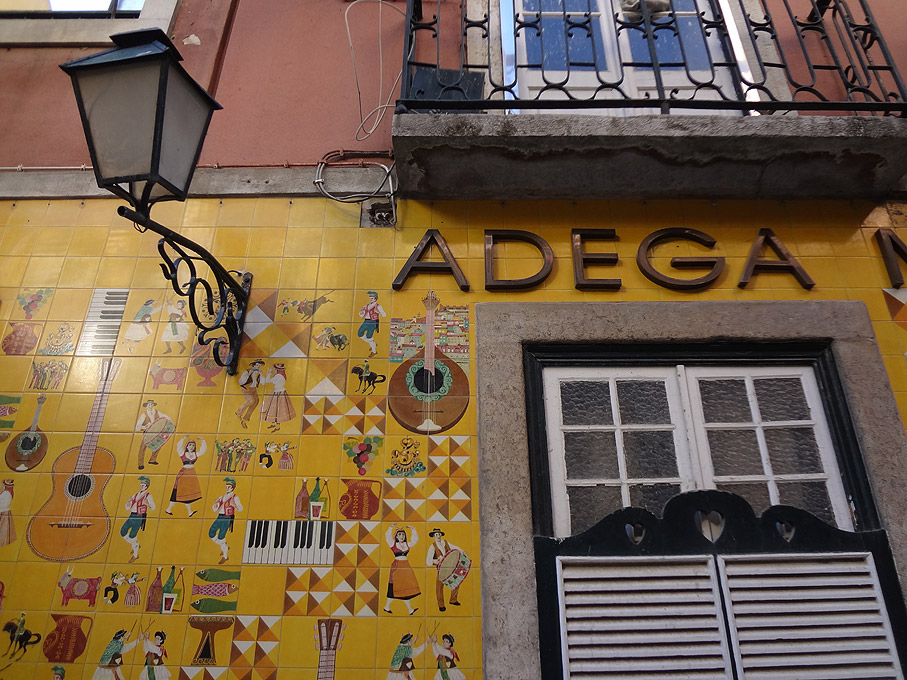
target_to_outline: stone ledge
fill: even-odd
[[[219,198],[256,196],[321,197],[314,185],[315,167],[272,168],[201,168],[196,171],[191,185],[190,198],[215,197]],[[111,198],[110,192],[98,188],[92,170],[11,171],[0,172],[0,200],[32,199]],[[327,168],[324,174],[328,190],[335,195],[372,192],[384,179],[384,172],[376,168]]]
[[[882,198],[892,194],[907,171],[907,120],[893,117],[819,116],[800,115],[741,117],[690,115],[617,117],[574,114],[396,114],[393,123],[393,141],[402,198],[505,199],[536,198],[567,199],[614,198]]]

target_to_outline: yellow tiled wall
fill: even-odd
[[[253,272],[253,307],[239,371],[261,357],[265,375],[275,363],[285,364],[287,396],[295,414],[274,432],[256,412],[245,425],[235,413],[245,400],[237,378],[206,371],[175,338],[167,307],[176,301],[161,276],[155,235],[138,233],[116,214],[113,200],[0,202],[0,451],[32,426],[40,395],[46,397],[36,425],[48,439],[48,454],[38,466],[24,472],[5,467],[1,477],[12,480],[11,516],[0,520],[0,621],[31,630],[23,652],[0,658],[1,678],[51,678],[58,663],[70,678],[112,677],[98,665],[116,630],[127,629],[129,643],[146,631],[167,633],[165,667],[176,677],[257,678],[316,677],[320,657],[314,634],[319,619],[340,620],[344,636],[335,657],[336,678],[385,678],[402,635],[417,635],[414,678],[439,678],[433,647],[418,649],[426,639],[450,633],[465,677],[481,679],[481,632],[474,353],[468,355],[469,406],[462,420],[432,436],[410,432],[399,424],[387,404],[388,383],[400,365],[389,360],[392,320],[424,316],[426,291],[434,289],[443,307],[472,307],[478,301],[855,299],[867,304],[902,412],[907,414],[907,331],[894,322],[901,304],[883,291],[890,286],[873,234],[879,226],[907,227],[902,207],[843,202],[401,202],[398,228],[359,228],[359,209],[317,199],[202,199],[156,207],[153,218],[210,249],[228,268]],[[101,357],[77,356],[65,337],[79,340],[94,289],[130,289],[115,354],[119,371],[111,383],[98,445],[115,456],[115,469],[102,493],[111,531],[97,551],[77,561],[52,561],[37,556],[27,541],[29,522],[55,494],[51,466],[67,450],[81,447],[98,391]],[[330,490],[325,519],[334,522],[336,543],[328,564],[299,566],[242,564],[243,543],[250,520],[292,520],[303,477],[311,492],[316,476]],[[714,254],[728,258],[725,272],[709,290],[685,294],[660,287],[643,277],[634,261],[639,243],[648,233],[669,226],[697,227],[718,239]],[[484,291],[484,229],[524,229],[542,236],[555,250],[555,268],[545,283],[529,291],[502,293]],[[618,292],[582,292],[574,289],[570,236],[573,227],[615,228],[620,240],[586,247],[620,254],[618,266],[589,270],[588,275],[623,279]],[[390,284],[428,227],[440,230],[472,286],[463,293],[450,276],[414,275],[399,293]],[[737,285],[753,240],[760,228],[771,227],[817,283],[807,292],[788,274],[758,274],[744,290]],[[435,569],[425,563],[435,527],[471,559],[471,570],[459,591],[460,606],[437,607]],[[385,598],[393,555],[384,535],[396,522],[419,535],[407,556],[421,593],[407,602]],[[186,437],[206,444],[196,468],[203,499],[165,512],[181,464],[176,447]],[[208,534],[226,475],[235,477],[242,508],[227,539],[227,562]],[[155,463],[138,468],[143,439],[138,422],[148,399],[174,423]],[[138,559],[120,532],[140,474],[148,475],[155,506],[137,537]],[[528,277],[540,267],[539,254],[526,244],[507,243],[498,247],[495,271],[498,278]],[[148,590],[159,570],[165,582],[172,569],[183,576],[184,593],[175,612],[148,611]],[[365,479],[382,500],[368,518],[343,515],[341,501],[350,480]],[[194,601],[209,615],[232,617],[227,629],[214,634],[213,666],[193,663],[202,635]],[[376,356],[357,334],[370,289],[386,312],[379,325]],[[216,445],[248,438],[253,457],[229,472],[219,468]],[[701,247],[676,241],[658,248],[653,262],[668,273],[670,257],[707,254]],[[362,476],[344,450],[370,436],[377,456]],[[292,467],[260,463],[259,455],[270,441],[291,446]],[[142,600],[137,607],[126,595],[130,585],[119,585],[116,603],[104,590],[115,573],[136,577]],[[394,468],[392,452],[417,447],[420,465],[409,478]],[[142,644],[122,654],[124,678],[139,678],[146,658]],[[351,369],[365,361],[379,375],[374,394],[363,395]],[[298,302],[325,295],[329,300],[308,319],[297,310]],[[136,313],[147,299],[156,310],[150,322],[134,325]],[[57,372],[36,377],[34,366],[57,362]],[[61,585],[70,571],[74,579],[66,605]],[[346,343],[317,343],[330,335],[346,335]],[[273,388],[261,385],[259,408]],[[2,534],[11,521],[15,537]]]

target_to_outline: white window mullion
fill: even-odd
[[[609,390],[611,398],[612,421],[616,427],[614,432],[622,502],[624,507],[628,507],[631,503],[623,436],[623,431],[619,408],[617,390],[616,379],[612,377],[608,379]]]
[[[780,495],[777,484],[774,480],[774,476],[768,450],[761,414],[759,410],[756,395],[754,382],[752,376],[746,376],[746,381],[747,395],[750,406],[751,417],[754,425],[764,473],[768,478],[768,488],[770,501],[773,506],[780,503]]]
[[[567,477],[565,453],[566,449],[562,417],[561,393],[559,387],[559,382],[553,374],[547,372],[543,375],[546,412],[546,420],[548,439],[549,480],[552,505],[552,520],[556,536],[569,536],[570,515],[569,500],[566,482]]]
[[[683,491],[714,488],[713,473],[706,433],[696,426],[690,382],[684,365],[678,365],[676,369],[680,392],[684,426],[689,453],[687,458],[690,462],[689,478],[688,487]]]
[[[853,508],[841,484],[836,482],[840,479],[840,474],[829,427],[826,418],[818,385],[814,375],[810,374],[801,376],[801,382],[803,386],[811,419],[815,422],[814,431],[817,444],[822,455],[823,464],[830,478],[828,489],[838,526],[846,530],[852,531],[854,527]]]

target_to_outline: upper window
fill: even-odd
[[[720,4],[705,0],[645,0],[649,13],[643,15],[640,0],[514,0],[513,19],[514,36],[505,42],[506,47],[512,39],[515,52],[515,74],[521,99],[619,99],[657,96],[659,84],[674,96],[704,99],[736,98],[732,74],[737,65],[732,57],[731,40],[711,19]],[[647,111],[618,109],[598,109],[608,115],[638,114]],[[502,24],[504,32],[509,30],[506,19]]]
[[[109,36],[116,33],[151,28],[160,28],[167,32],[172,24],[178,0],[0,0],[0,43],[9,46],[63,45],[82,46],[110,46]]]
[[[0,0],[0,12],[27,13],[39,18],[42,14],[63,13],[97,14],[103,17],[115,17],[124,13],[133,13],[132,16],[137,16],[143,5],[145,0]]]
[[[622,368],[546,368],[543,375],[549,448],[550,480],[554,533],[558,538],[580,533],[620,507],[637,506],[659,515],[667,500],[682,492],[704,489],[729,491],[745,498],[758,514],[774,504],[800,507],[840,529],[853,530],[853,523],[814,373],[810,367],[710,367],[677,365],[672,367]]]

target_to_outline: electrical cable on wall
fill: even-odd
[[[389,215],[382,217],[380,221],[389,226],[396,224],[396,203],[395,196],[397,189],[393,173],[395,166],[395,162],[388,166],[376,161],[360,161],[360,166],[380,168],[384,171],[384,176],[381,182],[375,190],[368,193],[356,192],[341,196],[333,194],[325,188],[324,171],[330,163],[352,158],[362,159],[378,156],[387,156],[389,152],[371,151],[350,151],[339,149],[325,154],[316,167],[313,183],[320,194],[334,201],[345,203],[364,203],[369,200],[381,197],[386,198],[389,204]]]
[[[344,19],[357,94],[360,122],[355,132],[356,141],[363,141],[369,138],[381,124],[388,109],[394,106],[391,102],[402,78],[403,67],[398,73],[390,89],[386,100],[382,104],[383,78],[383,50],[382,25],[384,0],[354,0],[345,10]],[[325,154],[316,167],[314,184],[319,193],[332,200],[344,203],[362,203],[382,197],[387,199],[388,205],[373,205],[369,211],[372,222],[379,224],[392,225],[396,223],[396,203],[395,196],[397,189],[393,174],[395,166],[392,162],[390,166],[374,161],[360,162],[360,166],[379,168],[384,171],[384,177],[374,191],[366,193],[358,192],[340,196],[333,193],[325,187],[324,171],[332,163],[351,158],[361,159],[388,156],[388,152],[352,151],[338,149]],[[365,2],[375,3],[379,5],[377,49],[378,53],[378,105],[366,114],[363,114],[362,96],[348,13],[355,6]],[[405,18],[405,12],[396,6],[389,6]]]
[[[360,121],[355,133],[357,141],[364,141],[372,135],[382,122],[387,110],[394,106],[391,102],[402,77],[403,67],[399,71],[389,91],[387,98],[382,105],[381,94],[383,87],[383,43],[381,27],[382,23],[383,7],[388,3],[384,0],[355,0],[345,9],[344,18],[357,93]],[[349,13],[352,8],[361,3],[375,3],[379,4],[378,31],[378,66],[379,70],[378,95],[378,105],[363,116],[362,103],[362,97],[356,61],[349,20]],[[387,5],[399,13],[405,19],[405,12],[394,5]],[[366,129],[368,121],[374,117],[374,123]]]

